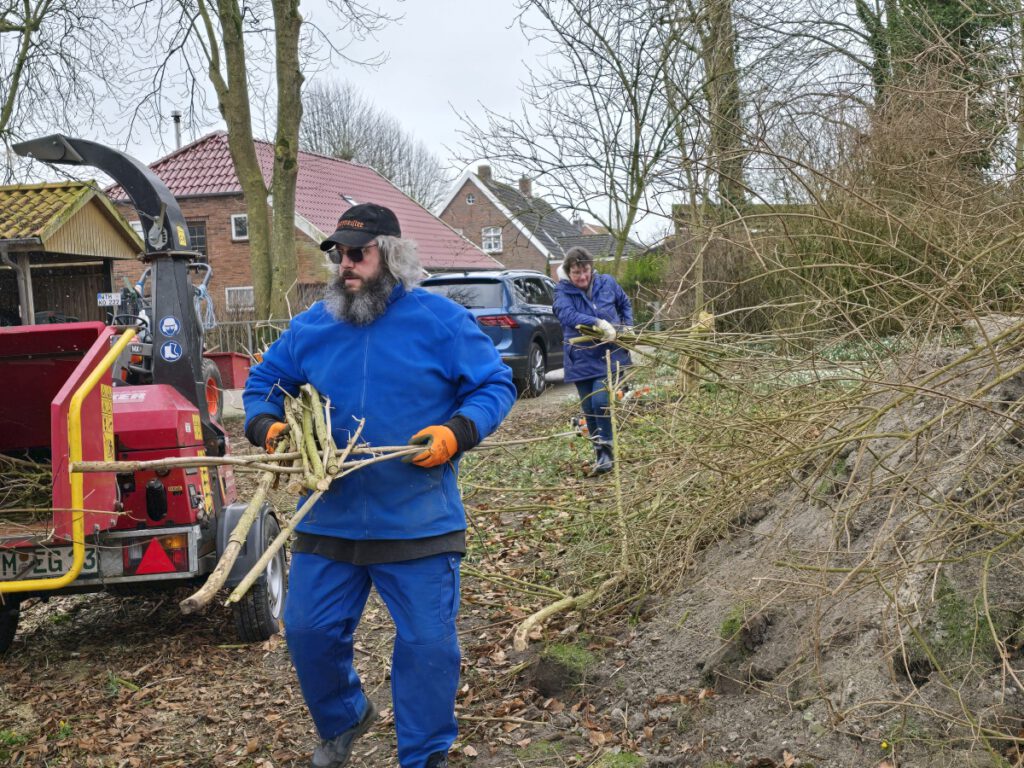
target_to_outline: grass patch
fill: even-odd
[[[595,768],[642,768],[647,765],[647,761],[639,755],[624,752],[622,753],[606,753],[594,764]]]
[[[581,678],[595,665],[597,660],[594,654],[579,645],[569,644],[556,644],[547,645],[542,653],[543,658],[565,668]]]
[[[567,745],[543,740],[532,742],[528,745],[516,751],[516,758],[524,764],[536,763],[542,766],[546,766],[562,762],[565,755],[571,751]]]
[[[0,730],[0,759],[7,761],[11,760],[15,749],[25,744],[29,741],[29,737],[16,731],[8,729]]]
[[[964,670],[973,662],[988,664],[997,654],[990,628],[980,605],[980,595],[969,601],[943,573],[937,581],[935,600],[926,619],[919,628],[920,638],[911,634],[906,643],[907,665],[911,678],[920,684],[934,668],[931,656],[945,671]],[[998,625],[1003,618],[1009,623],[1009,616],[997,612],[991,619]],[[995,626],[997,634],[1003,637],[1007,627]]]
[[[719,637],[724,641],[729,641],[737,637],[743,627],[745,620],[746,607],[741,604],[732,607],[729,612],[723,620],[719,630]]]

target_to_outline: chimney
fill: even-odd
[[[181,121],[182,113],[178,110],[172,110],[171,115],[174,124],[175,140],[175,149],[181,149]]]
[[[491,181],[491,169],[490,165],[483,164],[478,166],[477,172],[477,176],[483,181]]]
[[[532,184],[531,179],[524,175],[520,177],[518,184],[520,193],[528,198],[532,198]]]
[[[579,231],[582,235],[583,231],[583,223],[582,216],[578,212],[573,215],[571,222]]]

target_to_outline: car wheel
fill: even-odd
[[[0,607],[0,655],[4,654],[10,647],[14,639],[18,626],[20,615],[20,609],[18,603],[10,603]]]
[[[257,580],[239,602],[232,604],[237,635],[242,642],[263,642],[280,631],[287,589],[287,568],[283,546],[269,562],[263,576]],[[273,516],[267,515],[263,526],[264,540],[264,549],[276,538],[280,531],[279,525]]]
[[[546,387],[546,363],[544,354],[539,344],[532,342],[529,353],[527,369],[523,378],[516,382],[520,396],[524,398],[531,398],[536,397],[543,393]]]
[[[211,420],[218,423],[222,420],[224,396],[221,375],[218,367],[214,361],[208,358],[203,358],[202,373],[203,389],[205,400],[205,404]]]

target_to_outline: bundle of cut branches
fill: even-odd
[[[80,472],[125,472],[176,467],[231,466],[238,470],[258,471],[262,473],[257,489],[235,527],[216,567],[200,590],[179,603],[183,612],[192,613],[206,606],[225,582],[245,542],[249,530],[262,509],[269,491],[284,477],[287,481],[287,491],[297,494],[308,493],[301,506],[281,527],[281,532],[228,598],[228,603],[239,601],[290,537],[298,524],[334,481],[372,464],[422,452],[422,446],[371,446],[360,440],[363,424],[361,420],[346,445],[338,447],[333,440],[329,405],[311,385],[304,385],[297,397],[285,396],[285,416],[289,429],[272,454],[216,457],[186,457],[137,462],[74,462],[70,470]]]
[[[0,454],[0,521],[7,523],[28,524],[51,518],[51,470],[50,465]]]

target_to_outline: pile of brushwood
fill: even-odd
[[[24,458],[0,454],[0,524],[7,530],[13,530],[18,526],[49,520],[51,514],[51,474],[50,465]]]
[[[793,715],[769,737],[835,738],[830,765],[860,765],[873,754],[897,764],[921,765],[946,749],[965,765],[1018,761],[1024,717],[1024,581],[1024,468],[1024,319],[992,316],[931,332],[879,338],[854,337],[818,344],[710,332],[700,328],[621,336],[641,362],[619,381],[613,407],[618,459],[613,474],[595,486],[565,481],[585,460],[585,454],[537,447],[524,461],[521,476],[485,453],[468,457],[462,478],[470,508],[483,492],[532,490],[539,503],[516,502],[522,537],[537,536],[538,563],[531,570],[503,571],[501,553],[486,553],[469,573],[521,591],[525,618],[510,637],[519,651],[532,639],[564,644],[568,632],[585,646],[627,617],[658,618],[641,630],[632,653],[637,667],[614,665],[620,686],[633,679],[637,700],[609,694],[608,707],[649,713],[690,685],[727,695],[764,696]],[[649,718],[637,718],[637,729],[617,741],[641,756],[661,753]],[[762,732],[764,723],[728,706],[723,697],[717,705],[735,729]],[[772,752],[767,742],[749,754]]]

